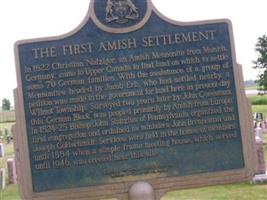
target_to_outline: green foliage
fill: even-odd
[[[259,74],[259,78],[256,82],[260,85],[259,86],[258,90],[262,91],[266,91],[267,89],[267,69],[265,70],[264,71],[260,76]]]
[[[2,110],[5,111],[9,111],[11,106],[11,104],[9,100],[5,98],[2,100]]]
[[[249,99],[252,105],[266,105],[267,108],[267,96],[250,96]]]
[[[257,82],[259,86],[259,90],[267,90],[267,37],[266,35],[262,35],[264,36],[258,38],[258,41],[256,45],[255,51],[257,52],[258,56],[257,60],[253,62],[254,64],[254,68],[256,69],[260,69],[263,71],[262,74],[259,75],[259,79],[255,82]]]

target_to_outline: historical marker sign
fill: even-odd
[[[53,199],[79,198],[96,199],[110,196],[125,199],[130,185],[136,181],[145,180],[155,188],[158,194],[174,189],[209,184],[235,182],[245,180],[252,175],[253,167],[251,163],[253,156],[249,115],[243,89],[240,84],[242,80],[241,69],[236,65],[231,24],[226,20],[220,20],[189,23],[178,23],[165,18],[155,9],[150,1],[138,0],[99,0],[91,2],[89,14],[82,25],[76,30],[67,35],[60,37],[23,41],[19,41],[15,46],[17,65],[18,88],[17,101],[17,115],[22,114],[23,119],[18,119],[16,130],[21,130],[19,146],[20,168],[19,178],[24,199],[45,199],[49,197]]]

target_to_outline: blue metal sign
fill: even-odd
[[[178,25],[159,16],[147,1],[139,0],[96,0],[91,9],[91,15],[78,31],[61,38],[21,42],[17,45],[19,64],[19,73],[23,98],[33,190],[35,192],[40,192],[124,182],[130,180],[148,179],[193,175],[204,173],[241,169],[245,167],[242,146],[241,131],[239,118],[234,70],[234,55],[230,37],[231,31],[228,21],[223,21]]]

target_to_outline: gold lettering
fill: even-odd
[[[63,54],[63,55],[67,56],[65,55],[78,55],[82,54],[91,53],[93,50],[93,43],[82,43],[84,44],[80,44],[64,45],[62,46]]]
[[[35,59],[44,58],[50,58],[57,57],[58,53],[57,55],[57,48],[55,47],[50,47],[46,48],[38,48],[32,49],[33,54]]]
[[[99,46],[99,50],[97,51],[113,51],[118,50],[133,49],[137,48],[137,42],[135,38],[131,38],[133,39],[128,39],[118,40],[110,41],[100,42]]]

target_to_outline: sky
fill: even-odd
[[[1,27],[0,46],[0,102],[4,98],[9,98],[13,105],[13,89],[17,87],[13,46],[16,41],[24,39],[29,39],[56,36],[69,32],[78,26],[82,22],[86,15],[89,7],[90,0],[2,0],[0,3],[0,23]],[[267,25],[266,27],[267,14],[266,10],[267,6],[267,0],[249,0],[241,1],[225,0],[221,1],[207,0],[152,0],[154,4],[160,12],[169,18],[183,22],[189,22],[202,20],[219,19],[226,18],[231,20],[233,25],[234,37],[237,59],[238,63],[243,65],[244,80],[256,79],[258,74],[256,70],[252,68],[252,61],[256,59],[255,46],[257,38],[267,33]]]

